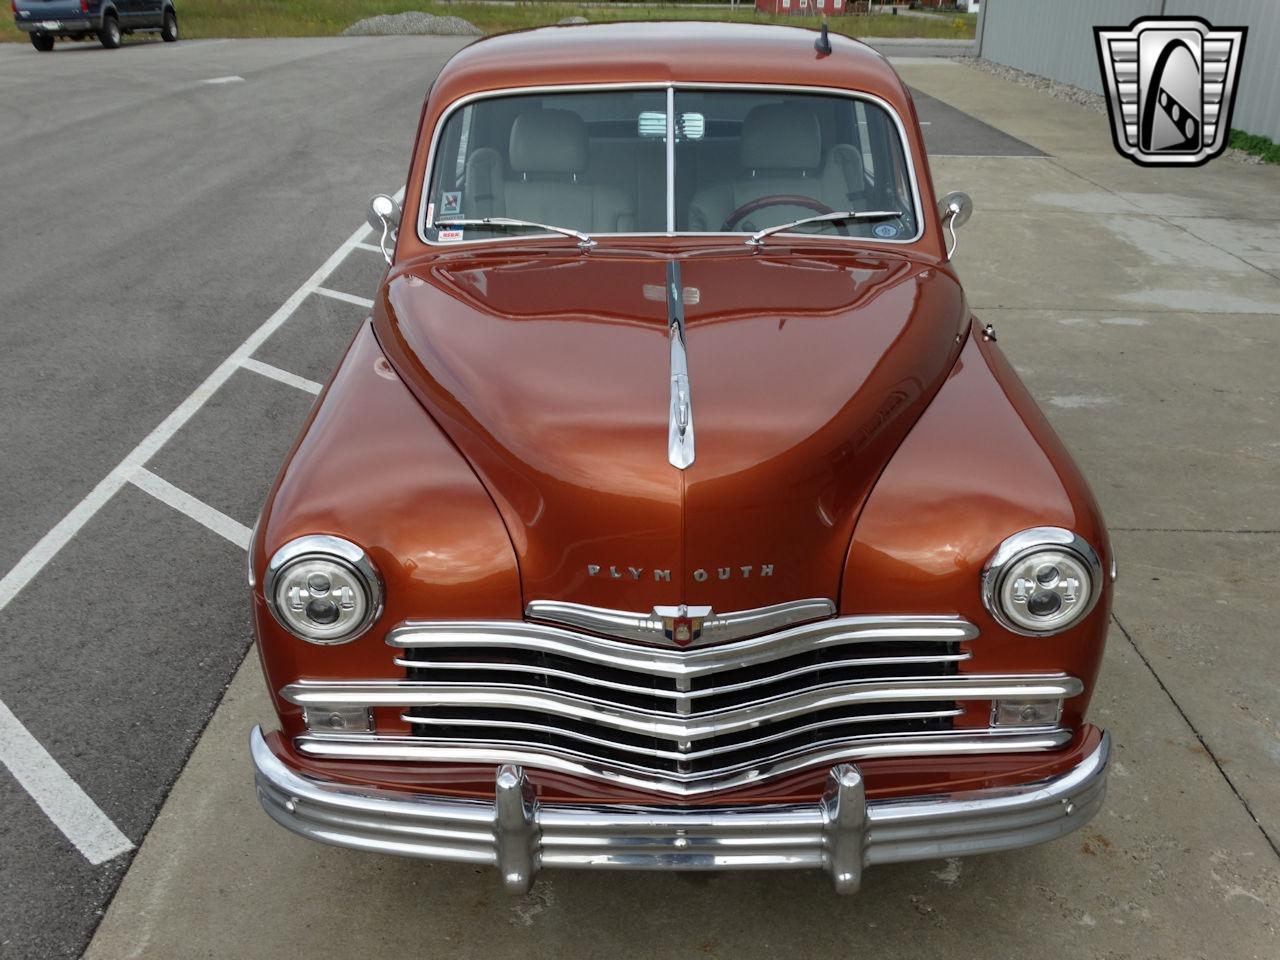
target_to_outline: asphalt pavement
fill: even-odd
[[[402,183],[423,94],[457,39],[360,39],[129,44],[116,54],[71,44],[50,56],[0,45],[0,180],[7,215],[0,237],[0,452],[0,701],[75,789],[0,770],[0,958],[77,957],[96,930],[88,957],[498,956],[836,956],[1267,957],[1280,953],[1280,737],[1269,569],[1280,557],[1277,414],[1280,403],[1280,173],[1224,161],[1176,177],[1141,171],[1112,154],[1104,118],[947,61],[900,61],[916,91],[938,189],[969,189],[978,209],[961,236],[960,264],[972,305],[988,320],[1093,482],[1113,527],[1123,570],[1115,625],[1094,715],[1115,732],[1118,758],[1107,811],[1083,833],[1028,852],[872,870],[858,899],[835,899],[818,875],[612,876],[545,873],[527,898],[507,899],[491,872],[326,849],[284,833],[256,809],[245,751],[248,724],[271,719],[248,643],[241,545],[286,447],[371,297],[382,263],[359,228],[368,195]],[[38,757],[0,714],[0,757]]]
[[[114,53],[89,44],[60,44],[50,56],[18,44],[0,44],[0,201],[4,212],[0,243],[0,561],[0,701],[132,846],[140,843],[249,644],[241,549],[129,483],[99,504],[103,481],[286,300],[362,221],[370,194],[402,186],[423,96],[459,40],[426,38],[399,45],[355,38],[343,41],[129,42]],[[0,767],[0,957],[78,957],[129,861],[130,851],[92,864],[18,783]],[[148,467],[244,525],[252,524],[269,483],[311,402],[310,393],[242,369],[149,459]],[[266,342],[260,357],[323,381],[363,313],[355,304],[312,296],[291,317],[291,333]],[[379,254],[355,249],[338,280],[369,297],[382,268]],[[50,534],[71,515],[72,536],[49,559]],[[0,754],[17,751],[0,723]]]

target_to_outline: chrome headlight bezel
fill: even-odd
[[[1021,636],[1044,637],[1061,633],[1077,625],[1093,610],[1102,594],[1104,572],[1099,556],[1092,546],[1076,533],[1060,527],[1035,527],[1016,533],[1001,543],[985,566],[982,575],[982,601],[986,609],[1003,627]],[[1007,609],[1003,600],[1005,585],[1012,572],[1038,553],[1060,554],[1075,561],[1088,576],[1087,587],[1082,584],[1081,597],[1069,620],[1051,623],[1046,629],[1037,629],[1014,618]]]
[[[379,572],[362,548],[345,539],[329,535],[308,535],[290,541],[276,551],[267,564],[262,585],[264,599],[275,620],[290,634],[309,643],[320,645],[335,645],[350,642],[363,635],[382,614],[385,590]],[[282,609],[278,595],[282,579],[291,570],[312,561],[322,561],[340,569],[362,588],[363,609],[358,619],[339,635],[333,635],[321,630],[309,634],[306,628]]]

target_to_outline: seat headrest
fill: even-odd
[[[743,169],[794,170],[809,170],[819,168],[821,161],[821,131],[816,115],[808,110],[785,104],[766,104],[754,107],[747,113],[742,126],[740,159]]]
[[[509,153],[510,168],[519,173],[547,173],[576,174],[585,170],[587,162],[587,140],[585,124],[579,115],[571,111],[555,109],[532,109],[518,115],[511,129]]]

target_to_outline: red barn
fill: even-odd
[[[755,7],[757,11],[775,14],[788,15],[803,15],[844,14],[850,0],[755,0]]]

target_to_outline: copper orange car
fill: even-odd
[[[1002,850],[1051,839],[1081,826],[1102,804],[1110,740],[1084,718],[1104,645],[1114,567],[1100,511],[1074,464],[982,323],[971,314],[949,257],[970,203],[960,193],[936,198],[912,97],[886,60],[860,42],[791,28],[724,24],[614,24],[540,29],[479,41],[449,61],[426,99],[403,204],[378,196],[371,208],[389,264],[373,308],[326,387],[271,491],[249,551],[257,642],[281,729],[251,734],[261,803],[276,821],[307,837],[352,848],[496,866],[507,888],[524,891],[541,868],[824,869],[841,892],[857,890],[867,865]]]

